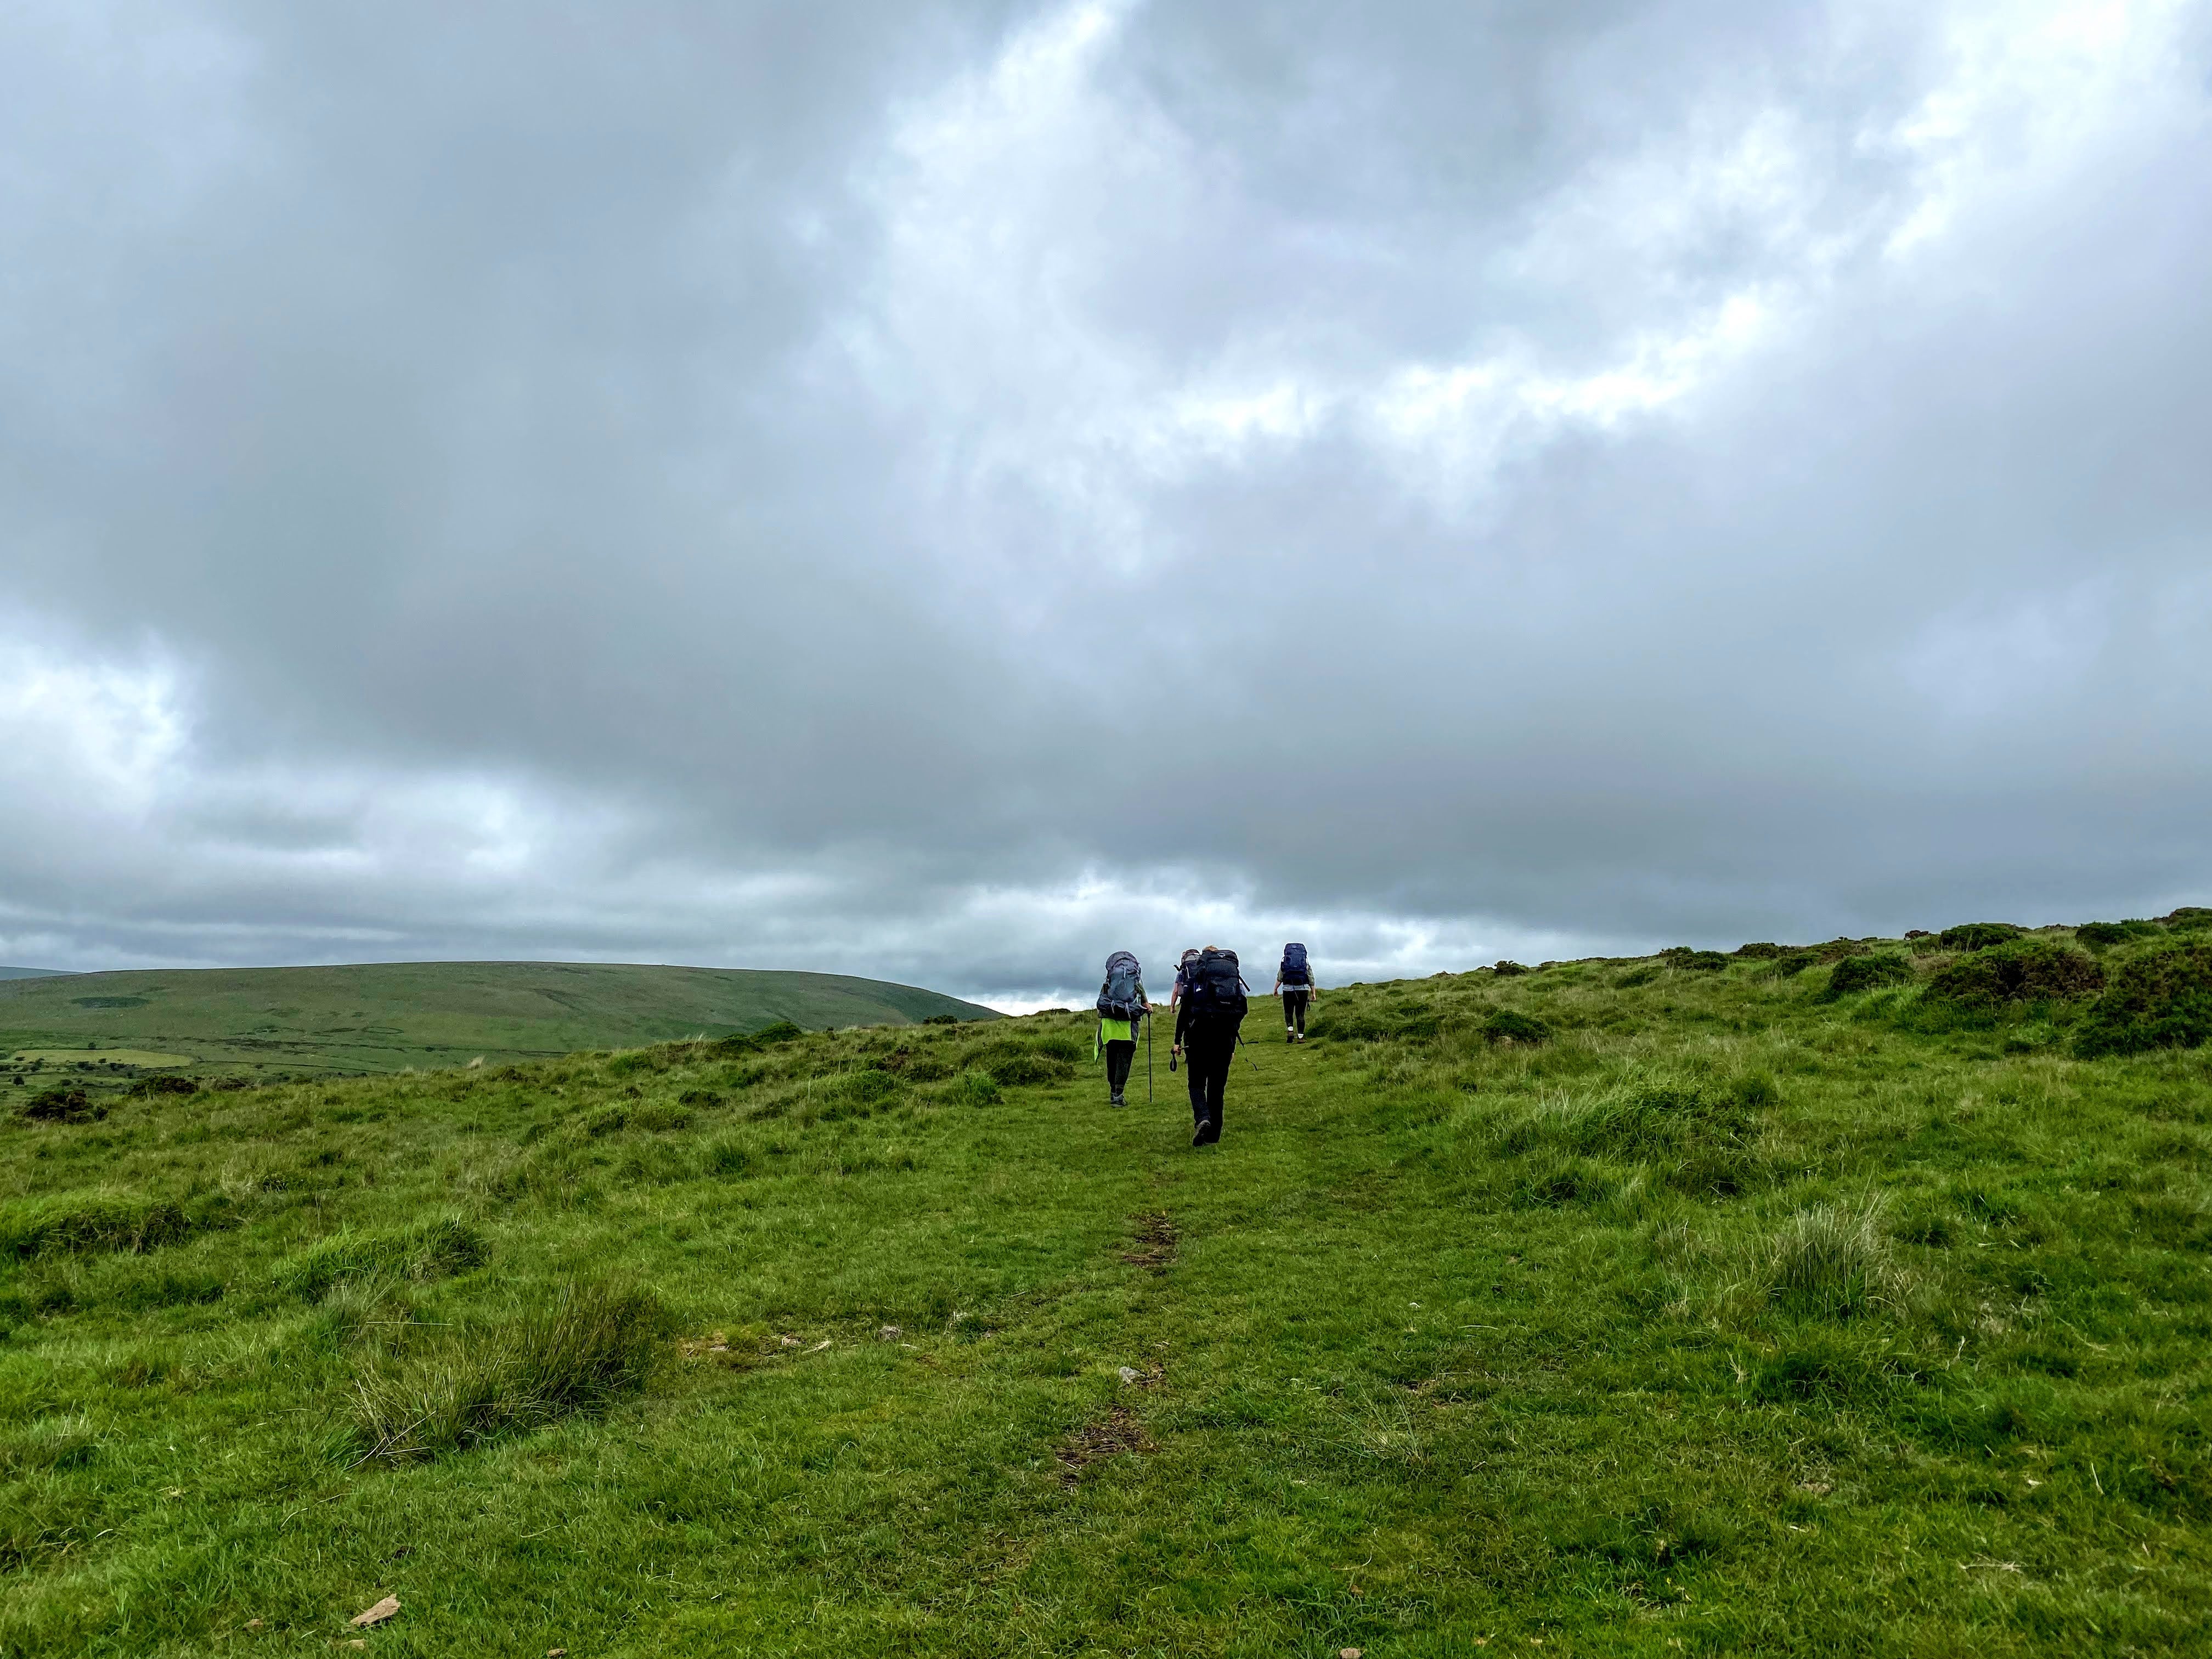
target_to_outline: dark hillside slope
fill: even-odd
[[[2140,1052],[2081,1057],[2080,1030],[2148,1016],[2197,960],[2163,935],[2102,956],[2103,992],[2027,951],[1977,980],[1940,944],[1576,963],[1329,991],[1306,1048],[1285,1047],[1256,998],[1219,1147],[1194,1152],[1176,1075],[1109,1110],[1085,1015],[680,1043],[521,1065],[114,1099],[100,1120],[60,1109],[0,1124],[0,1653],[110,1659],[334,1651],[384,1595],[402,1611],[366,1640],[387,1654],[904,1656],[2203,1656],[2212,1615],[2212,1046],[2160,1025]]]
[[[926,990],[844,975],[624,964],[430,963],[269,969],[110,972],[0,983],[0,1060],[11,1052],[42,1057],[45,1070],[70,1066],[99,1083],[157,1069],[235,1074],[356,1073],[547,1056],[588,1048],[629,1047],[684,1036],[744,1034],[783,1020],[810,1030],[857,1024],[902,1024],[946,1013],[960,1019],[997,1018],[994,1012]]]
[[[0,966],[0,981],[58,977],[67,976],[62,970],[49,970],[33,968],[9,966]]]

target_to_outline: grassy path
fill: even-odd
[[[329,1653],[351,1613],[397,1593],[401,1616],[359,1638],[385,1654],[1319,1655],[2197,1652],[2212,1610],[2212,1484],[2207,1448],[2206,1067],[2195,1055],[2085,1064],[1896,1030],[1738,971],[1622,992],[1569,969],[1545,986],[1470,980],[1365,989],[1323,1005],[1338,1037],[1238,1065],[1223,1146],[1194,1153],[1180,1093],[1109,1112],[1074,1019],[814,1037],[752,1054],[705,1044],[512,1068],[135,1102],[100,1125],[20,1127],[0,1135],[15,1258],[0,1281],[0,1654]],[[347,1402],[358,1378],[497,1337],[501,1320],[568,1279],[646,1285],[670,1314],[650,1382],[609,1405],[413,1464],[360,1463]],[[1881,1200],[1861,1298],[1798,1306],[1774,1267],[1807,1214],[1858,1215]],[[35,1245],[29,1218],[100,1194],[173,1202],[183,1232],[141,1252]],[[1492,1045],[1469,1022],[1508,1003],[1551,1022],[1552,1042]]]

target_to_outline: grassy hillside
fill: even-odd
[[[228,1077],[349,1073],[545,1057],[595,1046],[631,1046],[684,1036],[744,1033],[785,1020],[811,1030],[853,1024],[902,1024],[948,1013],[961,1018],[997,1018],[994,1012],[927,990],[842,975],[617,964],[429,963],[334,967],[95,973],[0,983],[0,1060],[21,1057],[0,1079],[0,1109],[19,1074],[26,1088],[46,1087],[61,1074],[94,1090],[125,1088],[152,1069]]]
[[[129,1098],[100,1121],[19,1121],[0,1136],[0,1653],[319,1655],[349,1639],[388,1655],[1278,1655],[2203,1654],[2212,1601],[2212,1058],[2190,1008],[2212,985],[2204,945],[2158,929],[2088,951],[2065,935],[1576,963],[1361,988],[1327,996],[1311,1045],[1287,1049],[1258,1002],[1219,1148],[1195,1152],[1164,1063],[1158,1104],[1108,1110],[1080,1017],[691,1043],[433,1074]],[[389,1594],[398,1617],[362,1634],[346,1621]]]
[[[54,971],[31,968],[0,966],[0,981],[20,979],[55,977],[61,976]]]

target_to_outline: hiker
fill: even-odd
[[[1208,945],[1183,969],[1183,988],[1177,1006],[1172,1054],[1188,1054],[1187,1079],[1194,1121],[1194,1147],[1218,1143],[1223,1125],[1223,1099],[1227,1075],[1236,1056],[1240,1029],[1248,1005],[1236,953]]]
[[[1285,1043],[1303,1043],[1305,1040],[1306,1017],[1310,998],[1317,1000],[1319,988],[1311,973],[1306,946],[1301,943],[1285,944],[1272,994],[1281,1000],[1285,1024]]]
[[[1097,998],[1098,1026],[1094,1042],[1094,1057],[1103,1048],[1109,1087],[1109,1105],[1117,1108],[1126,1105],[1124,1089],[1133,1062],[1137,1024],[1147,1016],[1151,1007],[1142,982],[1140,964],[1133,953],[1119,950],[1108,957],[1104,981]]]
[[[1200,955],[1200,950],[1194,947],[1186,949],[1181,955],[1170,999],[1170,1009],[1172,1012],[1177,1006],[1185,991],[1188,970]]]

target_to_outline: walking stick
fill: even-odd
[[[1146,1038],[1147,1059],[1148,1104],[1154,1103],[1154,1089],[1152,1046],[1152,1022],[1148,1010],[1146,1019]]]

